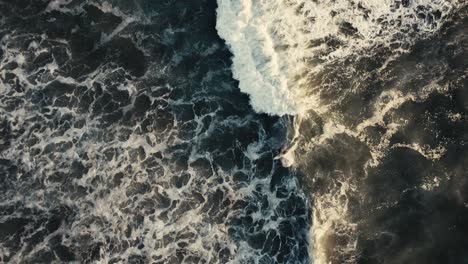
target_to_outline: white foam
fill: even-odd
[[[348,182],[343,181],[339,181],[339,187],[337,186],[330,192],[319,195],[315,198],[313,214],[313,224],[310,233],[313,238],[314,263],[320,264],[337,263],[337,260],[332,260],[334,255],[330,251],[336,252],[338,256],[347,256],[346,263],[355,263],[356,259],[355,250],[357,243],[357,237],[356,232],[357,224],[349,219],[349,196],[356,192],[356,187]],[[340,246],[335,246],[338,242]],[[336,240],[341,240],[340,243]]]
[[[338,0],[334,1],[324,0],[313,1],[307,0],[266,0],[262,1],[244,0],[218,0],[217,31],[226,42],[234,55],[232,67],[234,78],[238,80],[241,91],[250,95],[252,107],[257,111],[275,115],[299,114],[311,109],[324,111],[319,99],[320,87],[315,87],[309,79],[333,62],[354,56],[367,55],[375,48],[391,47],[393,53],[405,53],[416,39],[438,30],[442,22],[458,2],[450,2],[442,0],[413,0],[405,7],[399,2],[391,0],[364,0],[358,1]],[[343,29],[346,25],[354,30],[354,34],[345,33]],[[425,13],[424,18],[418,14]],[[328,43],[331,39],[335,44]]]
[[[296,52],[304,49],[306,35],[300,33],[302,20],[295,19],[294,10],[290,8],[284,9],[280,8],[279,2],[253,1],[218,1],[218,14],[217,29],[220,36],[225,39],[234,54],[233,61],[233,76],[240,81],[240,90],[250,95],[252,105],[256,111],[265,113],[282,115],[287,114],[297,114],[306,102],[300,99],[297,89],[290,88],[302,84],[295,77],[304,72],[305,64],[302,55]],[[295,44],[297,48],[290,48]]]

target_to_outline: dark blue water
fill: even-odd
[[[302,263],[308,262],[308,229],[310,224],[309,209],[291,174],[274,158],[286,142],[286,121],[281,118],[255,114],[249,105],[248,97],[240,93],[230,71],[230,53],[215,31],[216,1],[16,1],[0,1],[1,40],[0,127],[0,262],[21,263],[60,263],[74,261],[81,263]]]

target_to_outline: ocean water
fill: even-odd
[[[0,0],[0,263],[310,263],[321,264],[360,263],[468,263],[468,3],[463,0],[313,0]]]

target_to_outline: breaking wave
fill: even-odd
[[[371,56],[375,53],[385,53],[384,60],[406,52],[418,39],[436,32],[457,4],[442,0],[395,1],[391,0],[379,1],[372,0],[356,1],[341,0],[337,1],[281,0],[260,1],[242,0],[218,0],[217,32],[227,43],[233,53],[233,75],[238,80],[241,91],[249,94],[253,108],[257,111],[275,115],[298,114],[311,110],[326,112],[326,104],[319,98],[323,87],[319,84],[330,69],[343,62],[348,64],[362,56]],[[350,68],[340,74],[353,75],[354,70]]]

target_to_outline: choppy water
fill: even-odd
[[[11,263],[362,263],[468,263],[468,115],[468,5],[465,1],[421,0],[397,1],[221,0],[0,0],[0,262]]]

